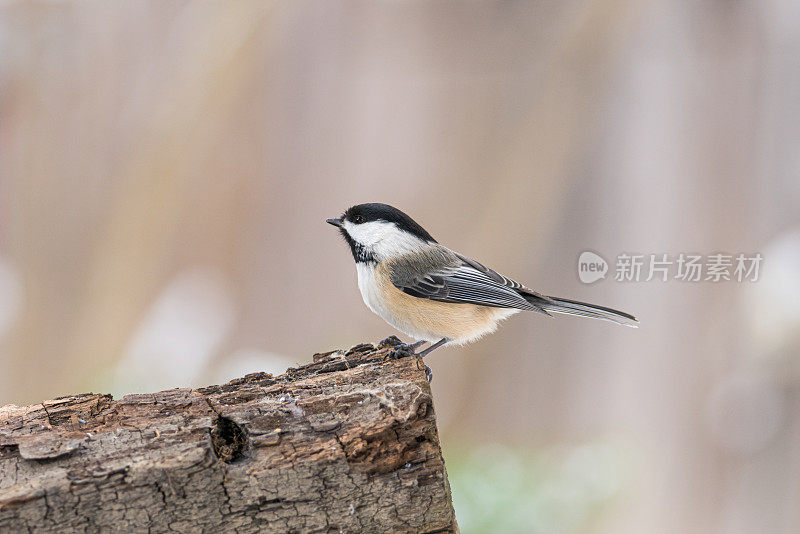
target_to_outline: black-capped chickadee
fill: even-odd
[[[356,263],[359,287],[365,304],[392,326],[416,340],[411,346],[414,350],[426,342],[432,344],[417,354],[424,356],[446,343],[467,344],[495,331],[499,322],[522,310],[532,311],[548,315],[552,312],[600,319],[635,328],[639,321],[632,315],[605,307],[541,294],[441,245],[423,228],[405,213],[389,205],[378,203],[368,203],[350,207],[341,218],[327,219],[328,223],[338,227],[350,247]]]

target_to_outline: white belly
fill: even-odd
[[[381,298],[377,281],[375,275],[375,269],[370,265],[361,263],[357,263],[358,285],[364,302],[371,311],[378,315],[391,325],[409,335],[413,335],[399,327],[394,320],[395,316],[386,299]]]

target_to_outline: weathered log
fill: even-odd
[[[437,430],[430,390],[421,360],[399,347],[397,338],[389,338],[376,347],[364,344],[345,351],[314,355],[314,363],[293,369],[278,377],[258,372],[219,386],[130,395],[115,401],[110,395],[90,394],[73,395],[26,407],[10,405],[0,408],[0,532],[167,532],[453,532],[457,530]]]

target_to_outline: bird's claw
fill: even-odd
[[[382,340],[377,344],[378,348],[392,347],[396,347],[404,344],[397,336],[393,335]]]
[[[384,361],[393,360],[397,360],[404,357],[413,356],[413,352],[408,350],[404,347],[396,347],[385,354],[383,358]]]
[[[400,339],[393,335],[381,340],[378,344],[378,348],[392,347],[393,350],[389,351],[383,359],[397,359],[405,355],[416,355],[418,354],[414,351],[425,342],[423,341],[419,341],[412,343],[403,343]]]

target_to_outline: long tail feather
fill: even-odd
[[[586,317],[603,320],[626,326],[638,328],[638,320],[634,316],[624,312],[605,307],[577,301],[556,297],[547,297],[547,300],[531,295],[522,295],[529,301],[536,299],[532,303],[548,312]]]

